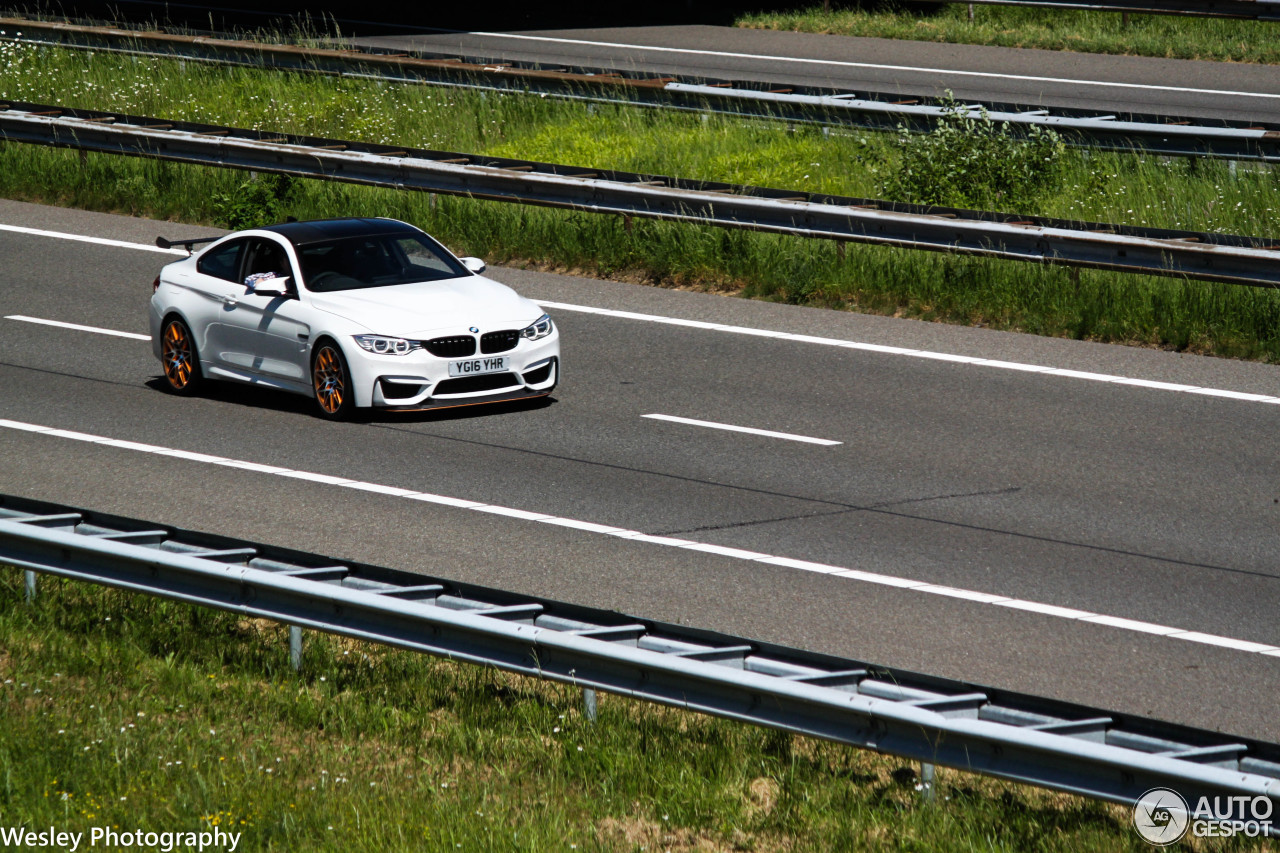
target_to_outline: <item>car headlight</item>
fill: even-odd
[[[538,340],[547,336],[553,331],[553,324],[550,317],[544,314],[532,324],[521,331],[522,337],[531,340]]]
[[[413,348],[409,341],[404,339],[379,335],[366,334],[353,336],[356,343],[363,349],[371,353],[389,355],[405,355]]]

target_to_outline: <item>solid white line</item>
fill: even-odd
[[[413,490],[358,481],[351,481],[337,484],[344,487],[396,497],[403,497],[417,493]],[[283,473],[283,468],[279,473]]]
[[[1178,634],[1168,635],[1172,638],[1222,647],[1252,653],[1263,653],[1277,651],[1276,647],[1264,644],[1197,632],[1179,632]]]
[[[1090,612],[1036,602],[1025,601],[1016,599],[1006,599],[991,603],[996,605],[1048,615],[1074,620],[1078,620],[1097,615]]]
[[[69,323],[20,315],[7,315],[5,319],[49,326],[131,339],[149,341],[151,336],[139,334]]]
[[[185,250],[175,249],[163,249],[155,245],[141,244],[62,232],[50,231],[6,224],[0,224],[0,231],[8,231],[28,235],[49,237],[120,248],[128,248],[175,255],[186,255]]]
[[[486,506],[481,502],[425,493],[406,495],[406,498],[415,500],[460,508],[476,508]]]
[[[580,520],[549,516],[537,520],[540,522],[588,532],[609,535],[620,535],[625,534],[628,538],[633,534],[639,535],[639,531],[629,531],[623,528]]]
[[[203,463],[361,490],[395,499],[409,499],[510,517],[524,522],[548,524],[650,544],[703,552],[723,557],[897,588],[907,591],[964,600],[976,604],[1017,609],[1045,616],[1215,646],[1241,652],[1275,656],[1280,654],[1280,647],[1249,641],[1164,626],[1052,605],[888,575],[849,569],[725,546],[644,534],[640,532],[598,523],[560,517],[446,496],[415,492],[404,488],[374,484],[331,475],[287,469],[263,464],[109,438],[90,434],[4,419],[0,419],[0,429],[11,429]]]
[[[845,348],[874,353],[932,359],[985,368],[1010,370],[1164,391],[1280,405],[1280,397],[1169,383],[1038,365],[933,352],[847,340],[778,332],[721,324],[709,324],[709,330],[731,334],[762,335],[779,340]],[[672,318],[535,299],[543,308],[673,325],[680,324]]]
[[[1180,633],[1178,629],[1147,622],[1108,616],[1085,617],[1082,621],[1107,625],[1145,633],[1168,635]]]
[[[711,544],[694,542],[680,547],[685,550],[691,550],[744,560],[758,561],[770,558],[772,555],[741,549]]]
[[[645,414],[644,418],[659,420],[755,435],[821,445],[830,446],[840,445],[842,442],[831,440],[815,438],[793,434],[691,419],[659,414]]]
[[[846,571],[846,568],[783,557],[773,557],[759,562],[823,574],[833,574]]]
[[[528,521],[538,521],[552,517],[550,515],[494,505],[481,505],[483,506],[470,507],[477,511],[510,517]]]
[[[1009,600],[1007,597],[986,593],[977,592],[969,590],[939,585],[928,585],[921,587],[914,587],[916,591],[958,598],[988,604]]]
[[[1176,385],[1120,376],[973,357],[831,338],[795,334],[726,324],[698,322],[695,327],[712,331],[845,348],[874,353],[932,359],[995,369],[1008,369],[1054,376],[1191,394],[1275,405],[1280,405],[1280,397],[1185,385]],[[694,324],[690,321],[678,318],[540,300],[534,300],[545,308],[668,325],[687,326]],[[153,251],[157,248],[149,245],[105,240],[58,232],[41,231],[0,224],[1,229],[121,247]],[[16,316],[7,318],[63,326],[74,329],[146,340],[148,336]]]
[[[984,72],[821,59],[658,46],[653,46],[506,33],[451,31],[460,34],[528,41],[570,44],[617,49],[633,49],[653,52],[774,61],[786,63],[915,72],[1007,80],[1019,80],[1103,87],[1202,94],[1229,95],[1272,99],[1280,98],[1277,94],[1180,87],[1152,84],[1142,84],[1020,75],[995,72]]]

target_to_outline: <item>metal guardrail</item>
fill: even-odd
[[[1280,286],[1280,242],[1212,233],[1134,227],[906,204],[542,163],[460,153],[411,149],[35,104],[0,103],[0,139],[75,149],[136,156],[617,215],[642,217],[836,240],[1271,287]]]
[[[1127,804],[1154,787],[1171,787],[1194,803],[1202,796],[1263,796],[1280,806],[1280,746],[738,638],[373,566],[334,561],[324,557],[8,496],[0,496],[0,563],[431,654],[847,744],[912,759]]]
[[[512,92],[530,92],[592,101],[641,106],[658,106],[739,116],[887,131],[904,127],[921,131],[933,127],[953,105],[937,98],[872,92],[856,93],[831,88],[714,79],[638,76],[600,68],[570,67],[545,68],[538,65],[478,57],[460,58],[417,52],[412,55],[370,50],[338,50],[210,37],[0,18],[0,27],[24,43],[222,64]],[[1109,150],[1143,150],[1155,155],[1208,157],[1280,163],[1280,124],[1138,114],[1123,114],[1012,103],[964,104],[964,109],[975,116],[984,111],[992,121],[1008,124],[1015,131],[1039,127],[1053,129],[1070,145]]]

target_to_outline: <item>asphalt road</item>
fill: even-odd
[[[1280,404],[838,346],[848,341],[1271,396],[1280,395],[1280,369],[1271,366],[776,305],[516,270],[494,269],[492,275],[551,307],[563,338],[564,380],[550,404],[528,408],[376,417],[364,423],[330,424],[311,415],[308,400],[222,385],[194,400],[165,394],[147,341],[0,319],[0,419],[358,480],[751,552],[754,559],[379,494],[0,426],[0,491],[448,577],[1265,739],[1280,740],[1273,699],[1280,684],[1279,623],[1280,482],[1274,448]],[[151,282],[169,255],[6,230],[8,225],[147,244],[157,235],[191,236],[191,227],[0,201],[0,317],[18,315],[144,335]],[[652,413],[841,442],[825,445],[643,417]],[[818,573],[787,565],[788,558],[865,571],[866,577]],[[1115,619],[1152,623],[1209,637],[1166,636]],[[951,594],[893,585],[895,580],[951,586]],[[712,324],[816,339],[746,334]]]
[[[508,61],[535,61],[548,66],[571,65],[694,77],[836,87],[855,93],[871,91],[911,96],[940,96],[951,90],[958,99],[983,103],[999,102],[1188,117],[1280,121],[1280,77],[1273,66],[1103,55],[754,30],[705,25],[677,25],[560,30],[364,35],[355,42],[381,47],[422,50]]]

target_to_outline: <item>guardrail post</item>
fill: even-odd
[[[298,626],[289,626],[290,644],[290,664],[294,671],[300,671],[301,667],[303,646],[302,635],[302,629]]]
[[[583,702],[585,715],[589,721],[594,723],[597,718],[597,698],[596,691],[591,688],[583,688]]]
[[[24,599],[27,604],[33,603],[36,595],[36,579],[37,573],[31,569],[24,572]]]
[[[936,768],[934,764],[922,762],[920,773],[922,799],[927,803],[933,802],[936,798],[935,785],[935,780]]]

